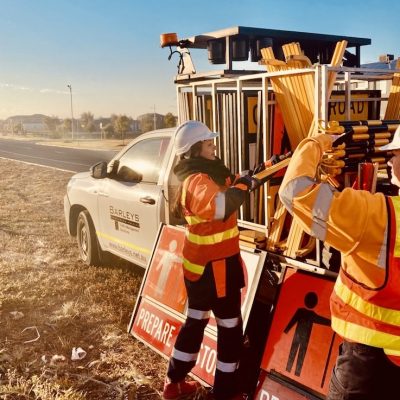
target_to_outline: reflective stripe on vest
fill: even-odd
[[[195,216],[185,216],[185,220],[186,220],[188,224],[193,225],[205,222],[207,222],[207,220],[205,220],[199,217]]]
[[[331,297],[332,329],[345,339],[375,347],[383,348],[387,355],[400,356],[400,235],[400,231],[397,235],[397,230],[400,226],[400,197],[388,197],[387,201],[390,231],[388,233],[388,264],[386,268],[386,282],[381,288],[367,288],[355,281],[341,269]]]
[[[352,291],[342,282],[341,275],[339,275],[335,286],[335,293],[341,301],[351,307],[355,310],[363,314],[372,319],[378,320],[388,324],[395,325],[400,327],[400,315],[399,310],[394,310],[376,305],[372,304],[361,297]]]
[[[216,233],[209,235],[198,235],[188,232],[187,238],[191,243],[199,245],[213,245],[221,242],[235,237],[239,235],[239,231],[237,226],[232,228],[225,231]]]
[[[205,266],[200,265],[189,262],[187,259],[183,259],[183,264],[184,270],[185,270],[195,275],[200,275],[200,277],[203,273],[205,268]]]

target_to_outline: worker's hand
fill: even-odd
[[[235,183],[235,187],[239,187],[240,188],[244,186],[245,186],[247,191],[252,191],[258,188],[262,183],[260,180],[248,174],[244,175],[237,179]]]
[[[255,178],[257,177],[252,176],[251,179],[251,188],[248,190],[251,192],[259,188],[263,183],[260,179]]]
[[[247,175],[252,175],[253,173],[253,171],[251,170],[242,170],[244,171],[240,171],[239,174],[239,178],[243,177]]]
[[[252,171],[252,175],[255,175],[263,171],[267,168],[272,166],[280,161],[279,155],[273,155],[270,159],[264,162],[262,162],[256,166],[255,167]]]
[[[255,175],[264,170],[265,170],[266,167],[265,162],[263,162],[259,164],[253,169],[253,175]]]
[[[342,133],[344,134],[336,135],[330,135],[330,136],[332,139],[332,147],[335,147],[343,143],[343,141],[345,138],[346,133]]]

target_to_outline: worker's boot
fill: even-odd
[[[163,399],[167,400],[171,400],[184,399],[191,395],[195,394],[201,386],[198,382],[192,380],[188,381],[182,380],[178,382],[174,383],[167,378],[164,384]]]

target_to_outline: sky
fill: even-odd
[[[15,115],[28,115],[38,113],[65,118],[71,117],[70,91],[67,85],[71,85],[74,118],[90,111],[96,117],[107,117],[113,114],[125,114],[133,118],[145,113],[177,113],[176,94],[173,79],[176,74],[178,59],[174,56],[168,61],[169,49],[160,47],[160,33],[176,32],[180,39],[212,31],[238,26],[288,30],[359,37],[372,39],[372,44],[361,48],[361,63],[377,61],[380,54],[393,54],[400,57],[400,0],[356,0],[338,1],[314,0],[204,0],[200,1],[160,0],[0,0],[1,21],[0,26],[0,120]],[[207,59],[207,51],[194,50],[192,56],[197,72],[204,72],[212,68]]]

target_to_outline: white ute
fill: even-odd
[[[169,128],[146,133],[133,140],[108,163],[101,162],[91,167],[90,172],[79,173],[73,176],[67,186],[67,193],[64,199],[64,210],[68,232],[72,236],[76,236],[81,259],[88,265],[100,265],[105,251],[109,252],[142,267],[146,267],[161,222],[172,223],[168,205],[168,198],[174,198],[173,189],[178,184],[172,170],[177,158],[173,152],[173,135],[175,128]]]

